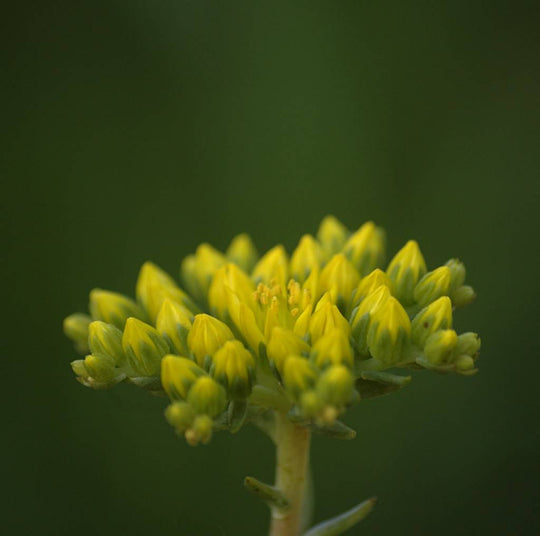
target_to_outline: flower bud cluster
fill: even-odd
[[[473,289],[465,284],[465,266],[455,258],[429,272],[417,242],[411,240],[385,265],[385,232],[370,221],[351,234],[335,217],[327,216],[315,236],[304,235],[290,256],[281,244],[259,256],[250,238],[244,234],[236,236],[224,253],[205,243],[181,263],[182,290],[171,276],[149,261],[142,266],[135,288],[135,299],[97,288],[90,293],[89,315],[78,313],[65,318],[64,331],[86,357],[71,364],[79,382],[93,388],[107,388],[124,381],[171,398],[165,417],[190,444],[207,443],[216,429],[236,430],[268,409],[290,412],[292,418],[318,426],[331,426],[338,416],[367,393],[387,392],[408,383],[407,377],[396,375],[390,369],[421,367],[443,373],[474,374],[481,341],[475,333],[457,334],[452,327],[453,311],[475,299]]]

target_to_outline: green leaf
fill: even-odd
[[[303,536],[337,536],[342,534],[350,528],[365,518],[372,510],[376,502],[376,498],[370,498],[342,514],[319,524],[305,532]]]

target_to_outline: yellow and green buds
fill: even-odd
[[[249,235],[244,233],[235,236],[226,251],[226,256],[229,261],[235,264],[246,272],[250,273],[258,259],[258,253]]]
[[[163,303],[167,299],[182,304],[189,309],[194,310],[192,302],[185,292],[178,287],[172,277],[151,262],[147,262],[141,267],[136,286],[136,293],[137,299],[142,305],[146,311],[151,321],[154,323]]]
[[[311,362],[307,358],[292,355],[288,357],[284,362],[282,378],[286,389],[295,399],[298,399],[302,393],[308,390],[314,386],[317,378],[317,371]]]
[[[458,341],[457,333],[453,330],[438,330],[429,336],[426,341],[424,348],[424,355],[429,362],[434,365],[440,365],[450,360]]]
[[[122,340],[122,345],[129,365],[136,375],[150,377],[159,375],[160,371],[161,358],[169,351],[167,342],[163,339],[155,328],[135,318],[129,318],[126,322]]]
[[[125,355],[122,346],[122,332],[113,325],[98,321],[94,321],[89,326],[88,344],[92,354],[110,356],[115,364],[120,365],[125,361]]]
[[[303,282],[312,271],[319,268],[324,258],[324,254],[320,245],[311,235],[304,235],[300,240],[297,248],[293,251],[290,262],[290,275],[298,281]]]
[[[368,332],[367,341],[369,350],[372,356],[379,361],[385,364],[392,364],[400,362],[404,355],[409,339],[411,331],[411,324],[408,315],[398,300],[393,297],[389,297],[374,314]]]
[[[188,403],[192,406],[197,414],[203,414],[211,417],[215,417],[225,409],[227,399],[225,389],[211,377],[205,375],[199,377],[191,387],[188,393],[187,399]]]
[[[391,282],[391,290],[393,295],[401,301],[404,306],[411,305],[414,301],[414,289],[418,282],[426,272],[426,265],[423,257],[417,242],[411,239],[394,257],[391,261],[386,271]]]
[[[448,295],[450,287],[452,274],[450,268],[447,266],[442,266],[426,274],[425,274],[416,286],[414,290],[414,299],[419,307],[424,307],[439,298],[439,297]]]
[[[335,407],[338,411],[350,402],[353,396],[354,390],[354,377],[350,369],[342,365],[333,365],[324,371],[317,383],[316,392],[322,401],[328,406]],[[327,421],[333,421],[337,415],[330,412],[326,412]]]
[[[92,321],[92,318],[88,315],[80,313],[75,313],[65,318],[63,324],[63,329],[66,336],[73,341],[76,349],[79,353],[84,353],[88,351],[88,331],[89,325]]]
[[[169,397],[173,400],[185,400],[189,390],[193,383],[201,376],[206,374],[198,365],[188,358],[171,355],[167,355],[162,359],[161,366],[161,380],[163,388]]]
[[[89,310],[93,320],[100,320],[113,325],[122,330],[128,317],[132,317],[144,319],[145,315],[139,306],[132,300],[121,294],[100,289],[95,289],[90,292]]]
[[[344,365],[352,369],[354,356],[347,333],[339,329],[334,329],[320,337],[313,346],[311,356],[314,363],[320,370],[331,365]]]
[[[194,322],[187,339],[187,343],[199,366],[204,367],[208,367],[210,363],[209,359],[226,341],[234,339],[234,335],[228,326],[219,320],[207,314],[199,314],[194,317]]]
[[[257,283],[262,282],[271,285],[276,284],[284,287],[288,279],[288,258],[285,249],[282,245],[278,245],[267,252],[258,262],[254,268],[252,275],[253,280]]]
[[[357,271],[351,262],[342,254],[335,254],[332,258],[321,271],[319,283],[321,292],[329,292],[336,301],[346,304],[348,304],[353,292],[359,281],[360,277]]]
[[[353,304],[356,306],[366,297],[381,286],[385,286],[390,288],[390,281],[386,273],[377,268],[361,279],[353,295]]]
[[[372,318],[377,312],[386,302],[390,297],[390,291],[386,285],[381,285],[373,289],[371,293],[364,298],[359,306],[353,311],[351,323],[352,329],[352,335],[357,351],[362,355],[366,355],[368,351],[368,344],[367,337]]]
[[[183,262],[181,266],[181,273],[184,281],[197,300],[204,301],[205,297],[212,279],[216,271],[222,266],[227,263],[227,258],[220,252],[209,244],[203,243],[197,249],[194,255],[187,257]]]
[[[157,330],[169,344],[170,351],[182,355],[188,355],[187,337],[191,326],[191,312],[186,308],[178,303],[167,298],[164,301],[156,320],[156,326]]]
[[[279,373],[283,373],[283,366],[286,358],[292,355],[300,355],[309,353],[310,347],[302,338],[286,328],[277,326],[272,329],[271,335],[266,348],[267,355],[271,363]]]
[[[385,234],[383,230],[370,221],[361,226],[358,230],[349,237],[344,247],[344,253],[350,260],[362,276],[366,275],[376,268],[381,266],[384,260],[385,254]]]
[[[432,303],[423,309],[416,315],[412,321],[412,339],[415,344],[422,348],[430,335],[436,331],[443,329],[452,329],[452,305],[449,297],[443,296]]]
[[[171,402],[164,415],[189,444],[208,443],[214,430],[236,431],[246,422],[253,422],[264,429],[272,430],[274,413],[312,430],[350,438],[352,431],[335,419],[357,400],[386,394],[409,384],[410,376],[397,375],[391,368],[427,369],[442,373],[474,374],[481,341],[475,333],[457,334],[452,328],[453,310],[472,301],[475,292],[465,282],[465,267],[458,259],[450,259],[445,265],[428,269],[417,242],[410,240],[385,267],[385,232],[369,221],[352,234],[334,216],[325,217],[315,237],[305,233],[290,255],[281,244],[259,256],[248,234],[236,235],[224,254],[205,243],[181,262],[181,274],[188,292],[181,289],[171,276],[149,261],[141,267],[135,289],[136,300],[113,292],[95,289],[90,293],[90,316],[80,313],[66,317],[63,330],[85,357],[71,363],[79,382],[94,389],[108,388],[122,381],[159,395],[167,394]]]
[[[255,368],[255,361],[252,354],[244,347],[240,341],[232,340],[224,343],[212,356],[212,364],[210,370],[211,376],[224,386],[233,399],[242,399],[249,396],[254,378]]]
[[[309,332],[312,344],[325,334],[337,328],[349,335],[350,331],[350,325],[340,312],[338,308],[330,303],[327,303],[315,311],[311,317],[309,327]]]
[[[347,239],[349,233],[346,227],[333,216],[328,215],[324,218],[321,223],[317,234],[317,238],[326,254],[330,256],[340,251],[343,247]]]

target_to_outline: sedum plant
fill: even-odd
[[[205,243],[181,262],[181,288],[174,279],[150,261],[141,266],[133,299],[111,291],[95,289],[90,292],[89,314],[75,313],[64,320],[64,331],[86,357],[71,364],[78,381],[89,388],[105,390],[123,381],[170,400],[164,414],[168,422],[190,445],[207,444],[216,431],[238,432],[244,425],[254,424],[270,437],[276,446],[276,481],[272,486],[249,476],[244,480],[246,488],[267,502],[271,510],[270,536],[318,536],[339,535],[369,514],[375,501],[371,498],[343,514],[309,529],[309,450],[312,433],[352,440],[356,433],[339,420],[349,408],[364,400],[402,389],[412,378],[399,371],[425,369],[440,373],[475,374],[480,341],[474,332],[458,334],[452,329],[453,312],[475,299],[474,290],[465,284],[465,267],[455,258],[429,272],[417,242],[411,240],[385,265],[385,232],[370,221],[351,233],[331,215],[323,219],[316,236],[304,235],[290,256],[281,244],[259,256],[250,238],[244,233],[234,238],[224,254]]]

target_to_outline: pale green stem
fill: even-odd
[[[276,480],[275,487],[288,499],[290,506],[287,510],[272,509],[272,518],[269,536],[300,536],[302,511],[307,482],[309,465],[309,455],[311,432],[306,428],[292,423],[288,418],[286,413],[276,412],[275,432],[276,454]]]

